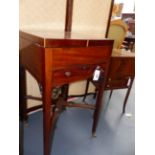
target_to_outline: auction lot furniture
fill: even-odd
[[[29,71],[41,86],[42,88],[43,114],[43,121],[44,151],[44,155],[50,155],[51,138],[53,131],[55,122],[58,115],[62,110],[63,107],[75,107],[86,108],[94,110],[94,118],[92,130],[92,133],[95,134],[102,104],[102,97],[104,90],[107,75],[108,71],[111,54],[113,46],[113,40],[103,38],[102,36],[94,36],[94,38],[92,34],[87,35],[76,33],[59,32],[47,30],[27,30],[23,31],[20,31],[20,93],[21,103],[23,111],[23,117],[25,117],[24,111],[26,108],[26,89],[25,70]],[[93,77],[94,71],[99,67],[102,71],[104,77],[98,90],[98,94],[97,98],[96,105],[74,104],[67,103],[65,99],[61,96],[56,103],[52,101],[51,97],[52,89],[63,86],[72,82],[81,80],[85,80]]]
[[[127,102],[130,92],[134,80],[135,74],[135,54],[130,52],[126,52],[125,50],[121,49],[113,49],[112,56],[111,55],[110,65],[109,69],[106,83],[105,90],[111,90],[109,98],[110,100],[113,90],[120,89],[127,89],[127,90],[123,105],[122,113],[125,113],[126,106]],[[96,86],[96,90],[98,90],[99,85],[100,87],[100,82],[98,81],[96,82],[90,80],[90,79],[88,80],[87,81],[86,88],[84,98],[83,100],[85,100],[88,91],[89,83],[90,82],[91,82]]]
[[[107,82],[106,83],[106,88],[104,89],[111,90],[110,98],[113,90],[118,89],[127,89],[127,90],[123,105],[122,113],[125,113],[126,104],[129,96],[132,85],[134,80],[135,74],[135,54],[130,52],[127,52],[123,50],[119,49],[116,50],[114,49],[112,54],[110,66],[108,74]]]

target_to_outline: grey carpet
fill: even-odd
[[[62,113],[58,121],[57,126],[54,137],[51,155],[135,155],[135,127],[134,129],[135,124],[134,105],[135,101],[134,84],[128,100],[127,108],[126,109],[126,113],[130,113],[132,114],[131,118],[121,114],[123,102],[126,90],[115,90],[109,103],[110,104],[106,104],[109,96],[109,91],[104,93],[104,107],[103,107],[98,127],[97,132],[97,137],[92,139],[91,134],[92,120],[93,111],[89,110],[73,108],[67,108],[67,110]],[[43,155],[43,150],[42,117],[42,111],[29,115],[29,121],[28,126],[25,126],[24,131],[24,155]],[[94,103],[92,96],[88,96],[86,101]]]

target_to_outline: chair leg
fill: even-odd
[[[123,108],[122,113],[124,114],[126,109],[127,101],[132,87],[133,81],[133,80],[132,78],[128,88],[125,98],[123,105]]]
[[[85,100],[88,92],[89,84],[90,80],[88,78],[87,80],[85,92],[83,99],[83,103]]]

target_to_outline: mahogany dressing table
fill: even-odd
[[[22,108],[23,116],[24,117],[24,111],[26,108],[26,87],[25,70],[29,71],[37,81],[42,87],[43,115],[43,125],[44,147],[44,155],[50,155],[51,138],[56,118],[61,111],[63,106],[72,106],[91,109],[94,110],[94,118],[93,122],[92,133],[95,134],[99,118],[99,116],[102,104],[102,96],[104,91],[105,83],[108,71],[110,59],[112,51],[113,45],[113,40],[105,39],[102,35],[98,35],[78,33],[70,33],[57,31],[43,30],[26,30],[24,31],[20,31],[20,104]],[[69,83],[81,80],[85,80],[93,77],[94,71],[98,65],[102,71],[103,79],[99,88],[96,105],[90,105],[78,104],[72,105],[68,103],[61,97],[56,104],[52,101],[51,97],[51,93],[53,88],[62,86]]]

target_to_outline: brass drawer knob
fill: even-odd
[[[83,71],[84,70],[87,70],[89,68],[87,67],[89,66],[86,65],[82,66]]]
[[[70,71],[66,71],[65,74],[66,77],[70,77],[71,76],[71,72]]]

